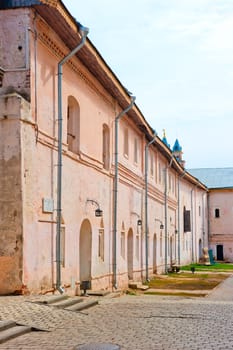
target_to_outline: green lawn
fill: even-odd
[[[233,264],[227,263],[216,263],[212,265],[210,265],[192,264],[184,266],[181,266],[180,270],[191,271],[191,267],[195,267],[195,271],[207,271],[224,272],[233,272]]]

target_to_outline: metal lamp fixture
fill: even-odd
[[[86,203],[91,202],[91,203],[96,205],[97,207],[97,209],[95,211],[95,216],[98,217],[102,217],[103,213],[103,212],[100,208],[99,203],[96,201],[91,199],[87,199],[86,202]]]
[[[103,213],[103,211],[99,208],[98,207],[95,211],[95,216],[98,217],[102,217]]]
[[[140,226],[142,226],[142,220],[140,219],[137,220],[137,225]]]
[[[160,228],[161,230],[164,229],[164,226],[161,220],[156,218],[155,217],[155,221],[161,222],[160,223]]]

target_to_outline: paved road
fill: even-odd
[[[98,343],[105,343],[118,344],[121,350],[222,350],[233,349],[233,277],[230,277],[219,286],[207,298],[192,298],[149,296],[124,296],[112,299],[106,298],[101,299],[100,304],[86,311],[78,313],[56,309],[48,306],[40,305],[30,302],[32,298],[18,297],[0,297],[0,318],[5,319],[13,319],[19,322],[33,325],[44,330],[43,332],[34,332],[24,335],[0,345],[0,349],[45,350],[71,350],[76,346],[83,344]]]

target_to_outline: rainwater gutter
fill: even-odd
[[[145,259],[146,277],[146,281],[149,281],[149,275],[148,252],[148,149],[150,145],[154,142],[157,136],[157,133],[155,133],[153,138],[150,142],[145,145]]]
[[[180,215],[180,180],[185,176],[186,172],[185,169],[183,174],[179,175],[178,180],[178,200],[177,198],[178,204],[178,266],[180,266],[181,258],[180,239],[181,231],[180,222],[181,224]]]
[[[78,23],[79,31],[80,36],[81,34],[81,41],[78,46],[77,46],[67,55],[58,63],[58,152],[57,175],[57,214],[56,237],[56,289],[62,294],[64,291],[61,285],[61,234],[62,210],[62,125],[63,118],[62,115],[62,76],[63,72],[62,69],[64,64],[71,58],[84,46],[89,29],[85,27]]]
[[[195,218],[195,238],[196,238],[196,215],[194,215],[194,206],[193,204],[194,196],[193,194],[196,189],[198,185],[196,185],[192,188],[191,193],[191,253],[192,263],[194,263],[194,257],[196,261],[196,254],[194,254],[194,216]],[[195,212],[196,210],[196,190],[195,192]],[[195,243],[196,243],[196,239],[195,239]],[[195,250],[196,252],[196,247]]]
[[[173,153],[169,164],[164,170],[165,172],[165,187],[164,194],[165,200],[164,199],[165,214],[165,274],[169,273],[168,272],[168,264],[167,262],[168,258],[167,253],[168,255],[168,228],[167,211],[168,211],[167,204],[168,191],[167,190],[167,176],[168,170],[172,165],[174,158],[174,156]]]
[[[118,147],[118,131],[119,121],[133,106],[136,99],[136,97],[135,96],[131,96],[131,102],[127,108],[118,114],[118,115],[115,119],[115,165],[114,174],[115,172],[114,181],[114,190],[113,217],[113,288],[117,290],[117,220],[118,198]]]

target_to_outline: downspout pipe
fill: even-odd
[[[181,242],[181,228],[180,211],[180,180],[185,176],[186,172],[185,170],[184,173],[178,177],[178,208],[178,264],[180,267],[181,259],[181,246],[180,248]]]
[[[192,263],[196,262],[194,261],[196,257],[194,253],[194,228],[196,233],[196,219],[195,222],[195,227],[194,224],[194,217],[196,217],[196,215],[194,215],[194,208],[196,211],[196,199],[195,202],[195,207],[193,204],[194,199],[194,195],[193,194],[197,187],[197,185],[196,185],[192,188],[191,193],[191,253]],[[195,238],[196,238],[196,234],[195,233]],[[195,245],[196,243],[196,239],[195,240]],[[196,193],[195,191],[195,195],[196,197]],[[196,252],[196,249],[195,250]]]
[[[168,220],[168,210],[167,206],[168,206],[167,202],[168,202],[167,180],[167,176],[168,170],[172,165],[174,157],[173,153],[169,164],[166,168],[165,166],[165,186],[164,195],[165,201],[164,199],[165,215],[165,274],[169,273],[168,272],[168,261],[167,263],[168,257]]]
[[[155,140],[157,136],[157,133],[155,133],[153,138],[150,142],[145,145],[145,259],[146,277],[146,281],[149,281],[149,275],[148,252],[149,247],[148,242],[148,198],[148,149],[151,144],[154,143]]]
[[[114,192],[113,213],[113,288],[117,290],[117,220],[118,198],[118,180],[119,182],[118,176],[119,178],[118,171],[118,133],[119,121],[133,106],[135,102],[136,98],[135,96],[131,96],[131,102],[127,108],[118,114],[118,115],[115,119],[115,162],[114,167],[115,165],[114,174],[115,174],[114,181]]]
[[[61,236],[62,202],[62,129],[63,125],[62,106],[62,83],[63,65],[71,58],[84,46],[89,29],[85,27],[78,23],[79,27],[79,32],[81,36],[81,41],[78,46],[77,46],[66,56],[58,63],[58,142],[58,151],[57,174],[57,215],[56,238],[56,287],[58,291],[62,294],[64,291],[61,285]]]

